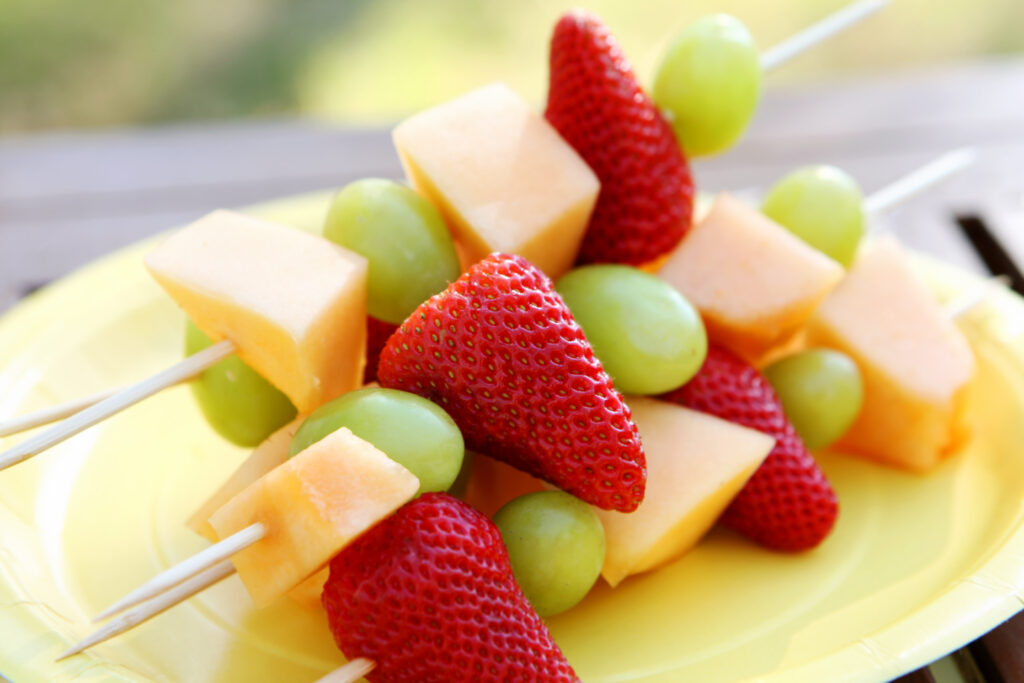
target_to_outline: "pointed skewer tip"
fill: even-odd
[[[93,618],[93,624],[102,621],[139,604],[159,596],[200,573],[209,569],[262,539],[266,533],[266,528],[261,522],[256,522],[163,571]]]
[[[369,659],[360,657],[352,660],[343,666],[329,673],[315,683],[353,683],[373,671],[376,667],[376,662]]]

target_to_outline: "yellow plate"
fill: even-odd
[[[629,580],[613,592],[602,585],[578,608],[551,621],[552,632],[583,679],[588,682],[764,679],[794,681],[882,681],[922,665],[970,641],[1019,610],[1024,599],[1024,301],[1001,292],[964,323],[979,360],[978,391],[969,411],[976,435],[961,453],[927,477],[913,476],[845,457],[825,456],[822,463],[839,492],[843,513],[832,537],[815,552],[792,556],[767,552],[718,530],[682,560],[653,574]],[[185,518],[245,455],[211,433],[184,387],[167,391],[28,462],[0,474],[0,672],[16,682],[61,680],[312,681],[341,662],[322,617],[285,603],[255,612],[235,577],[89,654],[55,665],[53,658],[92,629],[88,617],[162,569],[205,545],[182,526]],[[141,378],[181,357],[182,316],[145,274],[139,258],[150,245],[139,245],[111,256],[34,295],[0,321],[0,417],[7,417]],[[321,223],[326,197],[318,194],[256,208],[261,215],[312,230]],[[975,277],[923,259],[920,268],[943,297],[975,284]]]

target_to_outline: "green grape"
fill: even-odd
[[[787,415],[808,448],[814,450],[828,447],[844,434],[859,414],[863,400],[862,379],[857,365],[846,354],[826,349],[812,349],[783,358],[765,367],[763,373],[775,390]]]
[[[765,215],[784,226],[807,243],[847,267],[851,264],[865,229],[865,217],[862,204],[862,193],[855,180],[843,171],[833,166],[822,165],[801,168],[787,175],[772,188],[764,201],[762,209]]]
[[[717,14],[702,18],[681,32],[671,44],[657,69],[652,94],[654,104],[666,114],[685,153],[691,157],[712,154],[727,149],[741,136],[753,115],[759,100],[762,74],[758,51],[746,26],[736,18],[726,14]]]
[[[214,430],[229,441],[244,447],[255,447],[272,433],[292,420],[296,414],[296,409],[284,394],[236,356],[231,356],[206,370],[191,383],[193,393],[205,417]],[[185,334],[185,353],[190,356],[210,346],[213,341],[191,321],[187,319]]]
[[[509,502],[494,515],[494,522],[500,531],[508,551],[514,575],[527,598],[541,616],[552,616],[573,607],[587,594],[599,576],[605,557],[605,540],[603,527],[596,513],[585,503],[571,495],[560,491],[542,491],[524,495]]]
[[[368,261],[368,313],[377,319],[397,324],[402,322],[425,300],[442,290],[459,276],[460,268],[453,241],[442,218],[432,204],[412,190],[394,181],[379,179],[365,179],[348,184],[333,199],[325,222],[324,236],[334,242],[366,257]]]
[[[636,268],[622,265],[590,265],[570,271],[556,283],[556,289],[563,298],[592,345],[596,355],[621,392],[633,394],[658,394],[677,388],[693,376],[703,363],[707,349],[707,338],[700,316],[679,292],[663,280]]]
[[[464,444],[461,432],[444,410],[428,400],[408,392],[382,388],[366,388],[345,394],[315,410],[298,429],[290,445],[290,455],[293,456],[341,427],[347,427],[357,436],[372,444],[392,459],[410,470],[420,481],[419,493],[447,490],[455,481],[463,462]]]

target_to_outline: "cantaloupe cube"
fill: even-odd
[[[211,516],[210,523],[220,540],[260,521],[266,528],[265,538],[231,557],[239,575],[257,606],[265,606],[321,569],[346,545],[413,497],[419,488],[419,481],[413,474],[346,428],[341,428],[317,442],[247,487]]]
[[[324,586],[329,577],[330,571],[329,567],[325,567],[298,584],[287,593],[287,597],[298,606],[308,611],[319,611],[324,608],[321,600]]]
[[[146,265],[158,282],[204,332],[217,341],[227,338],[237,344],[239,356],[288,396],[300,412],[308,412],[339,395],[360,386],[365,358],[365,332],[367,264],[365,258],[314,235],[228,211],[216,211],[171,236],[146,258]]]
[[[394,141],[406,173],[416,188],[437,206],[472,264],[494,251],[520,254],[555,279],[572,266],[598,193],[600,183],[591,169],[545,119],[534,112],[520,96],[503,84],[492,84],[408,118],[394,130]]]
[[[474,456],[472,470],[467,483],[464,500],[490,518],[504,505],[514,499],[526,494],[549,489],[543,481],[505,463],[486,456],[478,454]]]
[[[935,466],[958,440],[963,430],[961,405],[974,372],[974,357],[966,339],[912,270],[907,255],[893,238],[880,238],[863,247],[845,279],[818,309],[807,327],[808,344],[838,349],[855,359],[861,371],[864,389],[864,403],[858,418],[835,448],[916,471],[925,471]]]
[[[775,445],[774,439],[762,433],[670,403],[642,397],[629,397],[628,402],[643,442],[647,461],[647,487],[644,499],[633,513],[622,513],[594,508],[603,523],[606,537],[606,554],[601,576],[613,587],[628,576],[657,568],[679,557],[695,545],[710,528]]]
[[[843,267],[759,212],[727,194],[720,194],[705,217],[695,225],[661,268],[658,275],[677,288],[702,314],[711,340],[751,360],[756,359],[772,347],[785,341],[803,325],[810,314],[843,276]]]
[[[301,415],[266,438],[242,463],[225,483],[199,507],[187,521],[186,526],[199,535],[214,543],[218,540],[218,536],[208,521],[211,515],[248,486],[278,466],[287,461],[291,439],[307,416]]]

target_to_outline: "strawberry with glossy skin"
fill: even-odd
[[[416,393],[444,407],[462,431],[468,448],[506,462],[602,508],[628,512],[634,510],[643,498],[646,475],[645,460],[640,438],[628,408],[594,354],[581,329],[546,275],[520,256],[496,253],[484,258],[442,292],[421,305],[392,336],[381,355],[378,376],[382,386]]]
[[[769,548],[788,551],[807,550],[820,544],[833,528],[838,512],[838,504],[834,490],[787,418],[772,387],[756,368],[722,348],[710,347],[701,370],[686,384],[660,398],[763,432],[775,438],[777,444],[720,518],[721,523]]]
[[[367,316],[366,365],[364,369],[363,383],[368,384],[377,380],[377,372],[380,354],[392,334],[398,329],[399,325],[377,319],[372,316]]]
[[[608,28],[595,15],[576,9],[563,16],[555,27],[550,50],[550,83],[545,117],[597,174],[602,187],[578,256],[579,263],[610,262],[638,265],[649,262],[671,250],[682,238],[692,222],[693,183],[688,166],[671,128],[636,81],[631,67]]]
[[[557,683],[579,680],[515,581],[506,550],[497,527],[481,513],[445,493],[428,493],[409,503],[354,542],[333,559],[322,598],[336,642],[347,657],[367,657],[378,663],[368,680],[395,683],[448,683],[456,681],[511,681]]]

